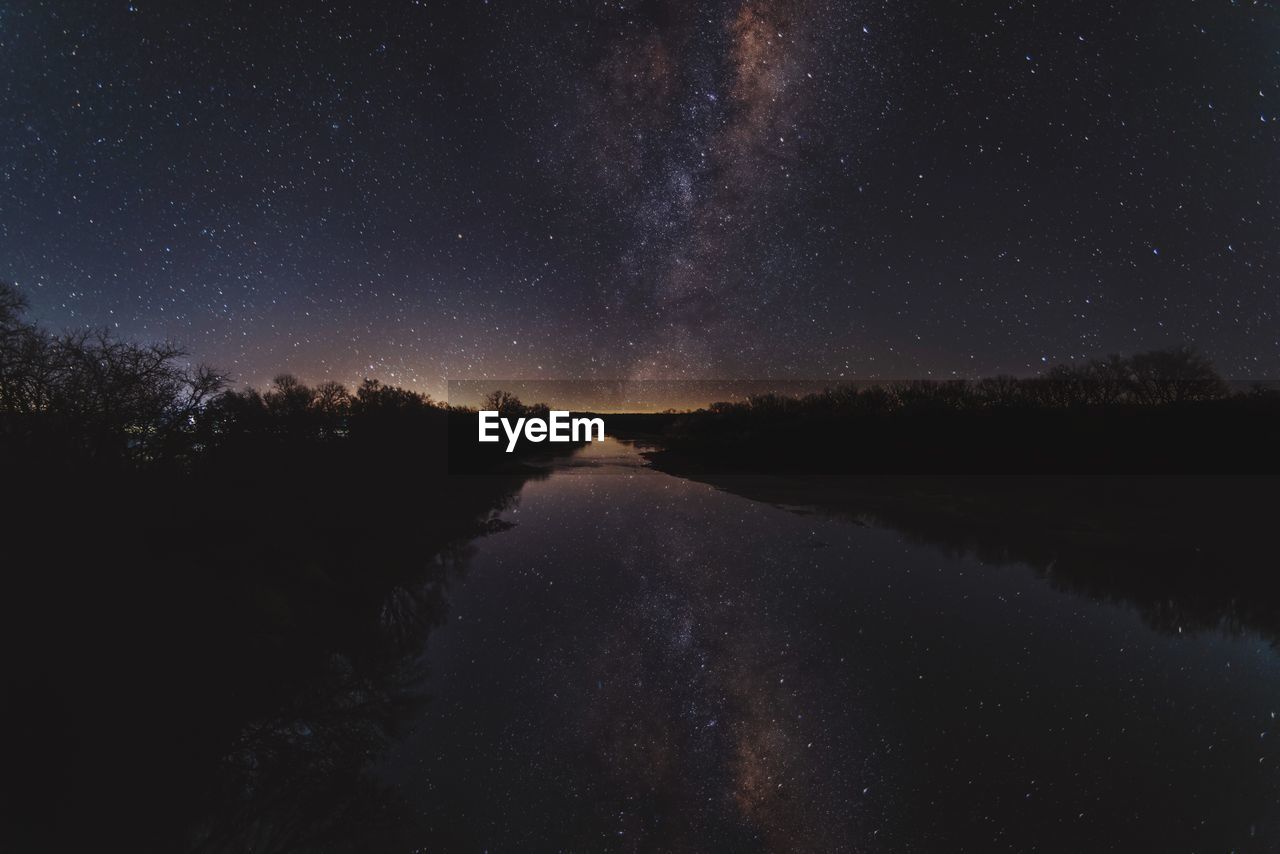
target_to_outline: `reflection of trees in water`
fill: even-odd
[[[388,814],[389,803],[360,772],[393,738],[416,702],[414,660],[447,612],[450,586],[466,567],[472,538],[503,527],[498,515],[515,502],[524,478],[415,479],[422,492],[407,497],[393,489],[398,471],[379,462],[358,473],[311,467],[289,481],[257,476],[246,489],[223,471],[198,491],[185,479],[161,491],[154,481],[121,479],[110,500],[52,515],[40,491],[12,517],[24,538],[6,554],[18,565],[42,570],[14,573],[3,609],[4,666],[13,687],[4,697],[7,779],[23,799],[4,814],[0,837],[17,839],[16,850],[71,850],[118,827],[146,850],[312,850],[363,811],[375,818]],[[130,554],[128,563],[108,563],[103,555]],[[41,553],[51,542],[62,544],[53,558]]]
[[[403,688],[407,663],[446,613],[449,583],[466,561],[458,545],[502,526],[497,520],[535,471],[503,476],[446,476],[415,454],[417,436],[402,441],[350,442],[321,449],[252,447],[220,456],[190,473],[94,471],[72,478],[31,477],[19,483],[25,500],[13,510],[5,557],[15,567],[2,608],[4,663],[12,688],[3,699],[7,769],[5,799],[18,805],[0,820],[0,836],[36,850],[69,850],[119,824],[144,848],[159,850],[312,850],[302,835],[337,823],[371,797],[357,770],[385,744],[410,697]]]
[[[331,654],[316,677],[274,714],[245,726],[223,760],[205,810],[205,817],[192,831],[192,851],[256,851],[335,850],[344,848],[344,828],[359,826],[361,838],[367,839],[371,828],[392,821],[397,806],[390,793],[363,773],[370,762],[392,745],[406,722],[416,717],[426,699],[421,653],[432,630],[443,623],[449,607],[448,592],[453,581],[464,574],[473,548],[464,545],[437,557],[426,576],[390,589],[354,649]]]
[[[728,492],[794,509],[807,509],[896,530],[909,541],[994,565],[1027,564],[1058,590],[1133,606],[1148,625],[1160,631],[1186,634],[1198,631],[1257,632],[1274,644],[1280,643],[1280,579],[1270,568],[1275,543],[1266,517],[1279,484],[1275,478],[979,479],[885,479],[724,477],[707,479]]]
[[[1202,553],[1187,554],[1156,549],[1154,554],[1094,547],[1072,547],[1069,541],[1052,543],[1034,542],[1035,531],[1013,530],[1004,534],[988,531],[952,538],[944,528],[930,527],[929,519],[896,514],[878,519],[915,542],[936,547],[941,546],[956,554],[970,554],[987,564],[1023,563],[1030,566],[1056,589],[1100,600],[1130,605],[1136,609],[1148,625],[1163,632],[1181,632],[1212,630],[1234,633],[1256,631],[1275,643],[1280,637],[1280,615],[1277,611],[1277,592],[1271,579],[1248,577],[1225,569],[1213,556]],[[1225,550],[1220,557],[1228,561],[1233,550]]]

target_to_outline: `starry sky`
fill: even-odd
[[[55,329],[103,324],[132,339],[175,339],[240,382],[262,384],[281,371],[354,383],[369,375],[439,395],[456,378],[870,378],[1032,373],[1053,362],[1186,343],[1198,345],[1232,378],[1280,378],[1280,5],[1264,1],[882,3],[877,0],[728,0],[705,3],[468,0],[282,4],[0,1],[0,274],[29,296],[33,318]]]

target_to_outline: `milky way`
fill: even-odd
[[[822,167],[832,167],[813,151],[812,105],[822,91],[813,70],[828,77],[841,48],[847,67],[875,74],[870,45],[820,41],[819,19],[811,2],[751,2],[726,6],[709,15],[703,10],[669,8],[650,19],[626,18],[599,28],[616,33],[587,95],[587,144],[603,155],[589,159],[609,193],[634,199],[632,243],[620,256],[619,297],[639,300],[638,314],[650,320],[650,338],[637,354],[640,375],[650,378],[689,375],[725,367],[716,350],[755,348],[760,340],[747,322],[787,277],[761,275],[771,265],[794,269],[786,239],[774,229],[793,217],[782,198],[789,185],[813,181]],[[864,100],[853,82],[850,100]],[[597,200],[602,208],[612,205],[608,196]]]
[[[1280,15],[1271,4],[959,3],[942,8],[878,2],[743,0],[696,4],[654,1],[610,3],[342,3],[270,13],[245,3],[0,4],[0,273],[28,294],[36,318],[55,328],[103,324],[136,339],[174,338],[243,382],[262,383],[279,371],[352,382],[369,375],[441,394],[447,377],[886,377],[1032,373],[1055,361],[1192,342],[1234,377],[1280,377],[1275,257],[1280,226],[1280,158],[1276,158]]]

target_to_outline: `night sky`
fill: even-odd
[[[238,381],[260,384],[286,369],[308,380],[378,378],[442,395],[447,378],[901,377],[1033,373],[1051,362],[1192,342],[1232,378],[1280,378],[1280,6],[1266,2],[781,2],[399,2],[259,4],[103,0],[95,3],[0,2],[0,274],[29,295],[33,318],[55,329],[104,324],[133,339],[173,338]]]

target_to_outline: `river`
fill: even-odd
[[[479,540],[464,578],[452,586],[448,616],[421,654],[423,701],[404,736],[374,765],[370,776],[396,806],[355,845],[373,850],[594,851],[1263,851],[1280,845],[1276,715],[1280,708],[1280,658],[1269,642],[1250,632],[1156,631],[1129,605],[1064,593],[1024,566],[992,564],[909,541],[895,531],[753,501],[649,469],[633,446],[611,440],[587,447],[543,479],[529,482],[506,518],[513,526]]]

